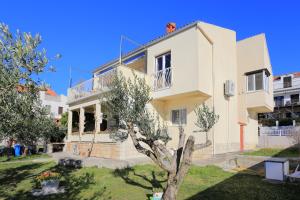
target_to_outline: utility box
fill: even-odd
[[[225,84],[224,85],[224,92],[225,96],[229,97],[234,96],[235,90],[235,85],[233,81],[231,80],[226,80]]]
[[[265,177],[266,179],[282,181],[286,180],[286,178],[289,173],[289,163],[288,159],[282,158],[272,158],[270,159],[265,161]]]

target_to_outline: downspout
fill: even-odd
[[[200,25],[198,22],[196,27],[208,41],[211,44],[212,48],[212,97],[213,111],[215,107],[215,97],[214,99],[215,93],[215,80],[214,63],[214,42],[212,40],[206,33]],[[215,155],[215,134],[214,125],[212,128],[212,142],[213,150],[212,154]]]

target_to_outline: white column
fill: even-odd
[[[100,125],[102,122],[102,118],[101,107],[101,103],[96,103],[95,108],[95,132],[98,133],[100,132]]]
[[[72,122],[73,118],[72,120],[73,115],[73,111],[69,110],[68,113],[68,137],[66,138],[70,139],[69,138],[72,133]]]
[[[79,125],[79,131],[80,137],[82,135],[84,131],[85,121],[85,115],[84,114],[85,112],[83,107],[81,107],[80,110]]]

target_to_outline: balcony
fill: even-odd
[[[156,91],[167,88],[171,87],[172,83],[172,68],[167,68],[156,72],[154,75],[154,81],[153,90]]]
[[[274,112],[273,111],[274,104],[273,95],[263,90],[258,90],[260,91],[251,92],[246,94],[246,106],[249,110],[254,111],[258,113]]]
[[[129,78],[133,78],[133,73],[139,77],[145,78],[147,84],[149,84],[148,76],[144,73],[133,69],[123,65],[121,65],[117,67],[93,78],[80,83],[71,88],[68,89],[68,103],[73,103],[101,93],[109,90],[109,86],[113,80],[113,76],[114,76],[119,72],[121,72],[125,77]]]
[[[116,72],[116,70],[112,70],[107,72],[106,73],[93,78],[80,83],[71,88],[68,89],[68,103],[83,99],[108,90],[108,87],[111,82],[113,77]]]

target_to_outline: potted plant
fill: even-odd
[[[151,199],[156,200],[161,200],[163,195],[163,191],[162,188],[153,188],[153,198]]]
[[[42,188],[42,190],[46,193],[56,192],[58,190],[59,184],[59,183],[61,176],[59,173],[48,171],[46,171],[40,174],[40,175],[36,177],[36,179],[40,184]]]

